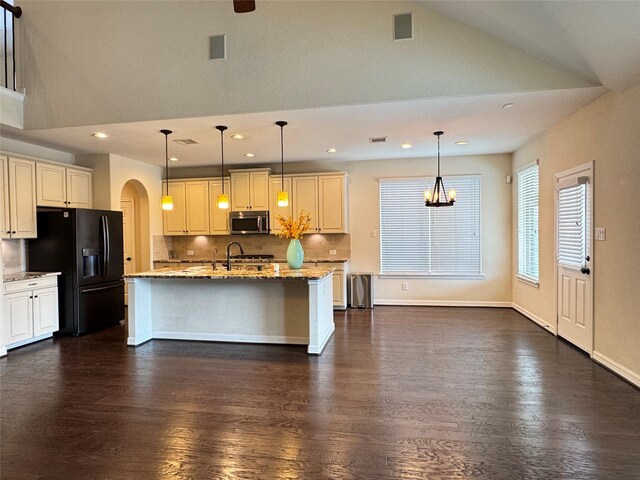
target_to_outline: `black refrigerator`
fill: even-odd
[[[123,222],[122,211],[113,211],[84,209],[38,210],[37,217],[38,238],[28,241],[28,267],[30,271],[62,271],[59,281],[60,334],[80,335],[116,324],[124,319],[123,238]]]

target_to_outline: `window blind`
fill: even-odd
[[[430,208],[424,206],[424,190],[433,185],[435,179],[420,178],[404,179],[384,179],[380,181],[380,217],[381,273],[395,274],[448,275],[470,275],[481,274],[480,224],[480,177],[451,177],[444,179],[447,190],[453,189],[457,191],[455,206],[450,207]]]
[[[538,232],[539,210],[538,202],[539,196],[539,166],[535,164],[518,172],[517,179],[518,221],[518,276],[538,283],[539,277],[539,237]]]
[[[585,265],[588,248],[588,233],[587,216],[588,184],[582,184],[558,190],[558,264],[568,267],[578,269]]]

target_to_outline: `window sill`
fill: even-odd
[[[433,279],[456,280],[482,280],[485,278],[484,274],[435,274],[413,273],[378,273],[379,278],[406,278]]]
[[[527,284],[536,288],[539,288],[540,285],[539,282],[522,276],[516,275],[517,280],[523,283]]]

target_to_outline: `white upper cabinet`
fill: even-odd
[[[293,196],[292,200],[294,217],[299,215],[302,209],[311,216],[310,231],[320,233],[348,233],[347,209],[346,174],[320,174],[311,176],[293,176],[292,181]]]
[[[209,181],[209,234],[214,235],[227,235],[230,233],[229,226],[229,208],[223,209],[218,208],[217,203],[217,196],[222,193],[222,183],[220,179]],[[226,179],[224,181],[224,192],[229,196],[230,188],[230,181]]]
[[[293,193],[292,204],[294,217],[300,216],[301,210],[310,215],[311,222],[309,229],[310,233],[317,232],[319,228],[318,219],[318,176],[300,176],[293,178]]]
[[[173,197],[173,210],[164,210],[164,235],[207,235],[209,231],[209,192],[208,188],[209,182],[205,180],[199,180],[195,181],[169,181],[169,195]]]
[[[0,156],[0,201],[2,202],[0,206],[0,238],[10,238],[9,203],[8,174],[8,158],[5,156]]]
[[[14,158],[8,158],[9,222],[9,227],[4,231],[9,233],[10,238],[36,238],[37,234],[36,215],[36,162],[29,160]]]
[[[270,180],[269,202],[270,220],[270,229],[272,234],[277,234],[280,230],[280,224],[276,219],[276,215],[278,214],[285,218],[292,216],[292,201],[291,178],[287,177],[284,178],[284,191],[288,192],[289,196],[289,202],[287,207],[279,207],[277,203],[277,193],[282,190],[282,180],[280,176],[273,176]]]
[[[36,163],[37,206],[80,208],[92,208],[92,172],[88,170],[41,162]]]
[[[234,211],[257,210],[269,210],[269,175],[270,169],[253,169],[251,170],[230,170],[231,180],[231,209]]]
[[[67,206],[71,208],[92,208],[92,172],[70,168],[66,168],[66,196]]]
[[[318,217],[319,231],[322,233],[343,233],[348,231],[347,224],[347,214],[346,179],[346,175],[337,175],[333,176],[318,176]]]

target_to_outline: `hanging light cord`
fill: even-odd
[[[437,135],[437,139],[438,157],[438,171],[437,175],[438,177],[442,176],[440,174],[440,135]]]
[[[281,188],[283,192],[284,190],[284,174],[283,145],[283,129],[284,125],[280,125],[281,131]]]
[[[172,133],[174,133],[170,130],[169,130],[164,129],[159,131],[165,135],[165,161],[166,183],[166,195],[169,196],[168,185],[169,180],[169,176],[168,159],[169,159],[168,152],[168,135]]]
[[[215,127],[215,128],[219,130],[221,135],[221,179],[222,193],[224,196],[224,137],[223,132],[229,127],[225,126],[219,125]]]

